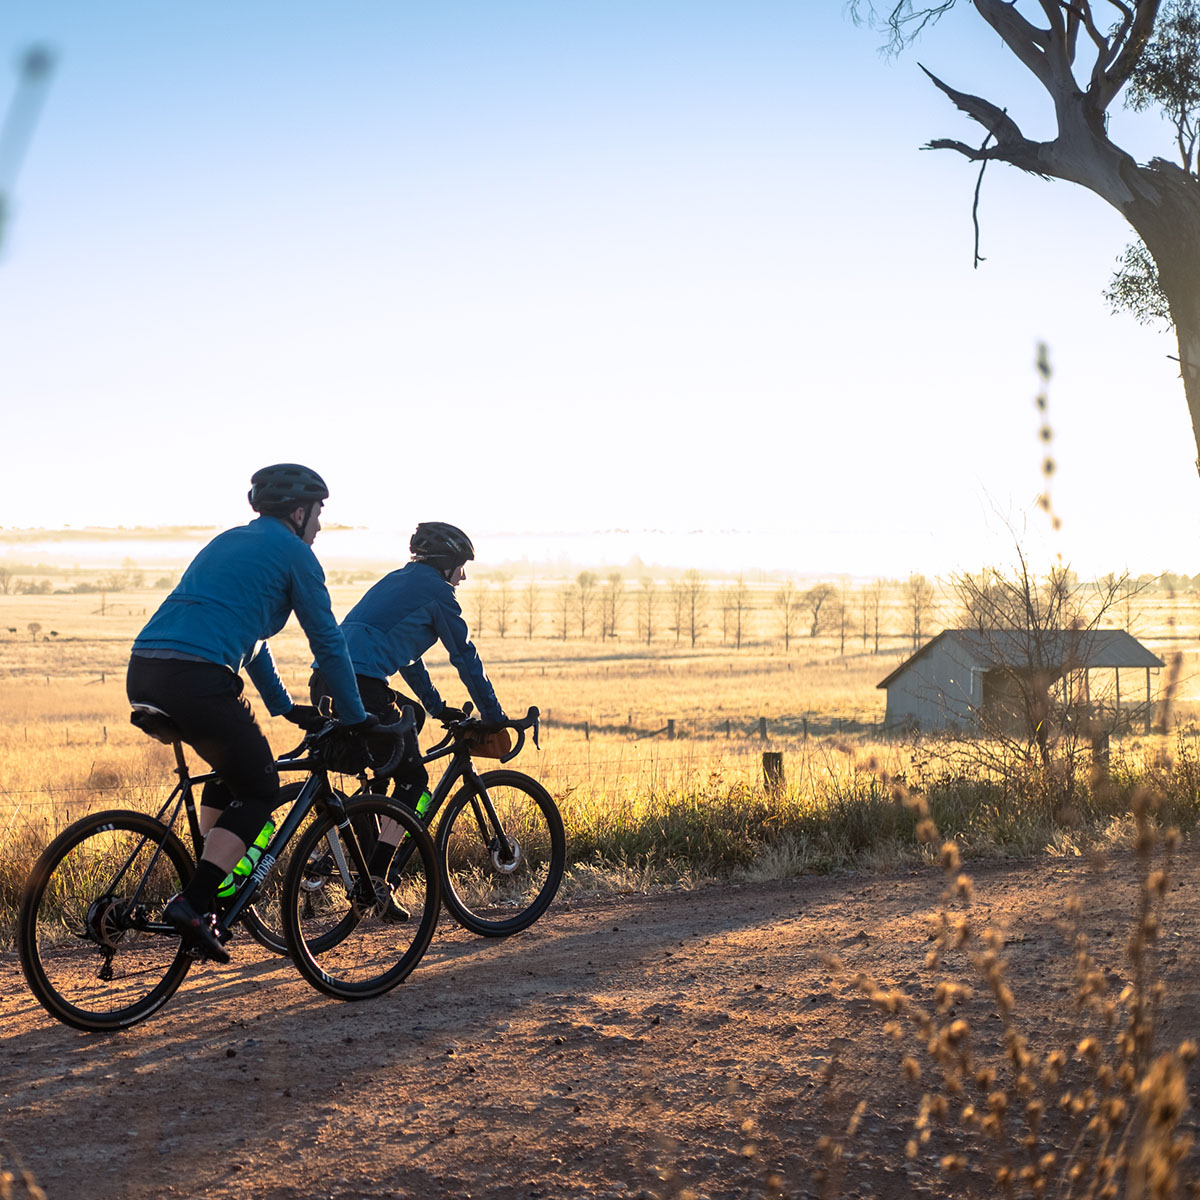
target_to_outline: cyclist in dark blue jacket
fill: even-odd
[[[248,497],[259,518],[219,535],[203,548],[133,643],[126,688],[131,702],[149,704],[169,714],[184,737],[222,778],[205,786],[200,813],[201,832],[206,835],[202,859],[186,888],[165,907],[164,916],[192,947],[221,962],[230,956],[217,938],[213,913],[218,888],[269,819],[278,801],[279,780],[273,753],[245,698],[240,671],[244,667],[272,715],[281,715],[304,728],[321,720],[313,707],[294,704],[278,674],[265,639],[279,632],[294,611],[320,665],[344,723],[366,729],[378,723],[363,708],[342,634],[333,615],[321,568],[311,549],[328,489],[317,473],[296,464],[279,464],[256,471]]]
[[[410,541],[411,562],[374,584],[341,623],[365,708],[388,724],[398,719],[399,706],[412,705],[420,726],[426,713],[445,722],[463,717],[462,709],[448,706],[434,687],[421,657],[440,640],[484,722],[499,724],[507,719],[481,663],[454,591],[465,576],[465,563],[474,559],[473,543],[461,529],[443,522],[419,523]],[[394,774],[396,797],[418,812],[428,781],[414,733]],[[318,663],[310,684],[311,698],[316,705],[332,691],[325,669]],[[398,673],[416,694],[419,704],[391,688],[388,677]]]

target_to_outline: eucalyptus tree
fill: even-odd
[[[951,150],[977,163],[1003,162],[1043,178],[1070,181],[1093,192],[1122,214],[1138,236],[1108,297],[1146,319],[1161,316],[1171,321],[1177,338],[1181,375],[1198,450],[1200,446],[1200,185],[1196,167],[1197,116],[1200,111],[1200,11],[1195,0],[944,0],[931,4],[897,0],[886,9],[869,0],[849,0],[850,15],[885,30],[891,50],[899,51],[926,27],[957,7],[971,7],[1042,87],[1054,118],[1053,136],[1044,141],[1027,137],[1004,103],[1005,97],[985,98],[953,86],[926,70],[933,84],[987,133],[978,146],[950,138],[933,139],[927,148]],[[1158,109],[1174,131],[1176,162],[1159,156],[1141,164],[1109,135],[1109,112],[1122,96],[1131,109]]]

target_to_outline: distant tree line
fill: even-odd
[[[791,578],[777,584],[738,577],[727,581],[711,580],[695,569],[665,580],[645,573],[629,579],[621,570],[603,574],[585,569],[573,578],[552,582],[535,576],[518,582],[502,571],[486,577],[474,576],[460,594],[468,621],[476,634],[531,639],[536,637],[683,647],[718,644],[736,651],[752,645],[781,643],[786,652],[799,639],[836,636],[840,653],[856,648],[878,653],[882,638],[929,628],[932,584],[910,585],[878,579],[865,586],[853,587],[846,581],[801,587]],[[903,594],[916,606],[915,617],[896,630],[894,609]]]
[[[553,581],[537,577],[516,580],[506,572],[474,576],[459,593],[471,630],[481,636],[544,638],[692,648],[717,645],[737,651],[750,646],[779,646],[786,652],[815,638],[834,639],[839,653],[880,653],[887,638],[893,651],[898,638],[913,652],[947,623],[970,624],[971,614],[960,611],[959,590],[916,573],[903,580],[877,578],[864,584],[843,579],[800,586],[795,580],[710,579],[694,569],[666,579],[645,573],[630,577],[621,571],[599,572],[583,570],[573,578]],[[1180,593],[1170,577],[1120,577],[1109,589],[1115,596],[1108,613],[1130,629],[1135,621],[1134,601],[1152,590]]]

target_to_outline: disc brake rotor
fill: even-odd
[[[514,837],[507,837],[511,857],[506,859],[501,856],[500,846],[494,842],[491,849],[491,857],[495,870],[502,874],[513,874],[523,862],[520,844]]]

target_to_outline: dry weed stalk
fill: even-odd
[[[1156,954],[1179,832],[1160,834],[1155,824],[1156,799],[1143,790],[1135,799],[1135,855],[1141,880],[1137,906],[1125,951],[1129,980],[1116,996],[1080,924],[1082,905],[1074,899],[1063,923],[1071,958],[1076,1030],[1056,1047],[1039,1051],[1022,1027],[1017,1000],[1006,979],[1005,938],[998,929],[978,926],[972,915],[973,882],[962,870],[958,845],[948,840],[939,850],[946,883],[933,922],[925,968],[936,976],[930,1006],[861,972],[854,975],[855,984],[888,1019],[884,1029],[901,1049],[901,1074],[922,1092],[906,1154],[911,1161],[933,1145],[939,1128],[952,1147],[938,1157],[941,1171],[949,1176],[968,1170],[984,1173],[1005,1196],[1057,1196],[1092,1200],[1125,1197],[1161,1200],[1200,1193],[1200,1178],[1186,1179],[1181,1164],[1193,1141],[1180,1127],[1188,1107],[1187,1069],[1197,1055],[1196,1042],[1186,1041],[1166,1052],[1156,1052],[1155,1041],[1166,986],[1159,976]],[[924,797],[896,784],[895,797],[915,812],[920,841],[935,847],[941,840]],[[966,1014],[978,991],[1000,1023],[999,1045],[991,1048]],[[977,982],[965,982],[947,960],[962,956]],[[830,958],[830,965],[845,973],[843,962]]]
[[[0,1200],[47,1200],[46,1193],[36,1182],[33,1176],[24,1166],[6,1143],[0,1140]]]

